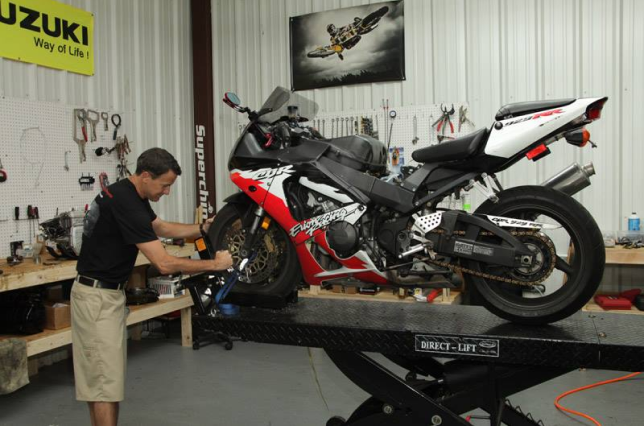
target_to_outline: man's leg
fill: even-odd
[[[89,408],[90,414],[91,425],[93,426],[97,426],[96,425],[94,410],[94,403],[92,402],[87,402]]]
[[[92,426],[117,426],[119,410],[119,402],[88,402],[90,409],[90,415],[92,423]]]

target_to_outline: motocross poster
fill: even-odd
[[[304,90],[327,87],[375,82],[401,80],[405,80],[403,4],[401,0],[313,13],[290,18],[291,73],[293,90]]]

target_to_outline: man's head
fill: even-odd
[[[135,174],[139,184],[137,188],[143,196],[151,201],[158,201],[164,195],[169,195],[170,188],[176,179],[182,172],[180,167],[175,158],[167,151],[161,148],[152,148],[143,152],[137,159],[137,166]]]

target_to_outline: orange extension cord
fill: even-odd
[[[560,400],[569,395],[585,390],[596,387],[625,380],[629,379],[642,373],[640,372],[636,372],[621,377],[600,382],[589,385],[572,390],[566,392],[558,396],[555,400],[554,404],[557,409],[579,416],[591,421],[597,426],[602,426],[597,420],[590,416],[586,414],[564,407],[558,403]]]

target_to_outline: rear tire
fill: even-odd
[[[253,248],[258,254],[254,261],[249,264],[246,269],[248,276],[240,276],[238,283],[234,285],[246,294],[283,294],[296,287],[301,280],[301,272],[295,249],[285,231],[273,220],[266,231],[259,229],[260,234]],[[230,250],[235,265],[240,261],[239,248],[244,239],[244,232],[240,210],[235,205],[227,204],[216,215],[208,234],[214,250]]]
[[[558,253],[559,263],[549,279],[553,279],[557,269],[563,276],[560,286],[551,292],[539,293],[539,297],[525,297],[519,286],[465,274],[465,279],[469,287],[475,287],[487,309],[505,319],[522,324],[542,324],[554,322],[565,318],[580,310],[593,296],[602,279],[605,262],[605,249],[600,229],[591,215],[581,204],[571,197],[557,190],[540,186],[524,186],[509,189],[498,194],[499,200],[496,204],[486,200],[474,213],[519,218],[540,221],[539,217],[551,218],[562,226],[559,236],[568,234],[568,247],[564,244]],[[465,267],[485,272],[489,266],[475,261],[464,261]],[[563,256],[561,251],[568,248],[568,254]]]

